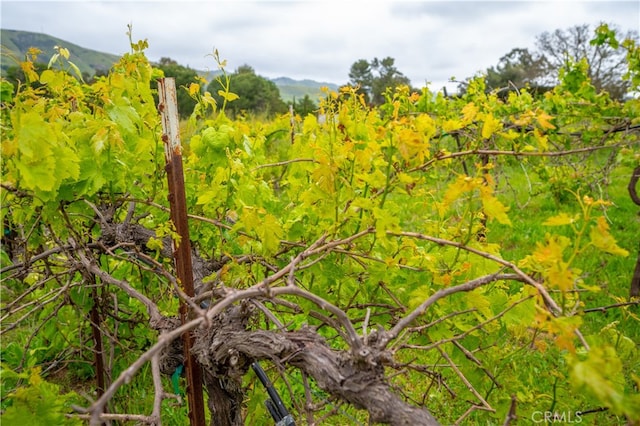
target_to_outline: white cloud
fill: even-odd
[[[356,60],[390,56],[396,58],[396,66],[418,86],[430,80],[439,88],[452,76],[463,79],[496,64],[500,57],[516,47],[533,47],[537,34],[586,23],[595,25],[601,21],[613,23],[625,30],[639,30],[640,1],[369,1],[144,1],[66,1],[48,1],[40,2],[1,0],[1,28],[42,32],[88,48],[118,54],[128,52],[127,24],[133,24],[134,41],[147,38],[150,45],[147,54],[153,61],[165,56],[197,69],[215,68],[216,64],[207,55],[217,48],[232,70],[243,64],[251,65],[259,74],[269,77],[287,76],[300,79],[307,78],[341,84],[347,82],[349,69]]]

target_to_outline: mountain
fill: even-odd
[[[19,60],[23,59],[28,49],[32,47],[39,48],[43,53],[38,57],[39,62],[48,63],[51,56],[55,53],[54,46],[62,46],[68,49],[71,55],[70,60],[84,73],[92,75],[99,70],[104,71],[109,70],[114,63],[120,58],[116,55],[100,52],[79,46],[61,39],[40,33],[2,29],[0,33],[0,42],[2,46],[3,56],[0,65],[3,73],[8,68],[17,64],[12,60],[7,58],[4,54],[7,49],[12,56]],[[320,88],[325,86],[334,91],[338,91],[338,85],[330,83],[319,82],[307,79],[303,80],[296,80],[286,77],[271,79],[279,89],[281,97],[285,102],[302,99],[307,94],[313,102],[317,103],[322,94]],[[199,74],[209,81],[215,76],[216,72],[200,71],[196,70]]]
[[[324,96],[321,91],[321,87],[325,86],[334,91],[338,90],[339,86],[333,83],[319,82],[307,79],[301,80],[296,80],[286,77],[280,77],[273,79],[271,79],[279,89],[281,98],[286,102],[294,99],[299,100],[308,95],[313,102],[317,103],[319,98]]]
[[[109,70],[114,63],[120,58],[116,55],[100,52],[82,47],[55,37],[40,33],[2,29],[0,32],[0,43],[3,47],[3,54],[5,49],[9,50],[14,57],[19,60],[23,59],[28,49],[32,47],[36,47],[42,51],[38,60],[46,64],[55,52],[54,46],[61,46],[67,48],[70,53],[70,60],[79,68],[82,73],[86,73],[93,76],[97,70],[105,71]],[[4,71],[11,66],[16,65],[14,61],[7,60],[6,56],[2,58],[0,66]]]

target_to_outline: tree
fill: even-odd
[[[28,77],[23,69],[18,65],[13,65],[4,70],[2,77],[4,78],[13,85],[13,87],[17,89],[19,85],[24,84],[29,84],[35,87],[39,87],[42,85],[38,81],[33,79],[33,77]],[[33,62],[31,67],[37,76],[42,72],[47,69],[47,64],[37,62]]]
[[[93,83],[99,78],[108,76],[109,72],[108,70],[101,69],[97,69],[93,75],[83,73],[83,79],[88,83]]]
[[[186,423],[180,375],[185,358],[180,336],[193,332],[192,352],[203,373],[213,425],[270,424],[263,391],[249,371],[253,362],[261,362],[295,418],[310,424],[509,424],[515,416],[536,421],[541,413],[588,416],[596,423],[637,422],[638,330],[636,319],[637,300],[623,300],[635,259],[626,260],[640,229],[616,189],[613,204],[604,199],[610,182],[637,166],[640,135],[636,115],[640,99],[623,103],[595,94],[582,67],[575,67],[541,101],[524,92],[503,99],[485,91],[483,79],[472,80],[466,95],[453,99],[398,90],[383,107],[373,110],[346,90],[323,101],[324,123],[308,115],[291,143],[292,123],[287,115],[268,120],[232,120],[224,113],[199,121],[183,159],[189,239],[179,238],[170,218],[168,180],[177,178],[164,164],[163,145],[167,139],[150,87],[152,68],[140,47],[120,60],[106,77],[87,85],[59,70],[44,70],[38,77],[47,90],[24,86],[14,94],[2,89],[2,222],[5,227],[1,257],[3,410],[14,422],[28,423],[36,409],[43,418],[103,422]],[[187,296],[175,270],[174,250],[188,246],[190,253],[195,295]],[[51,402],[59,387],[47,385],[50,380],[76,384],[93,401],[67,394]],[[555,206],[548,196],[553,188],[570,196]],[[604,407],[591,413],[581,407]],[[640,75],[640,62],[631,71]]]
[[[301,100],[296,100],[295,97],[292,104],[295,113],[300,115],[304,117],[309,114],[311,114],[318,110],[318,106],[311,99],[307,93]]]
[[[544,32],[536,37],[536,49],[531,53],[528,49],[516,48],[501,58],[497,66],[487,69],[487,88],[492,89],[511,87],[517,89],[528,86],[538,91],[544,91],[558,83],[559,69],[584,60],[587,64],[589,77],[597,91],[606,91],[615,99],[623,99],[630,87],[630,81],[623,78],[628,69],[626,62],[626,50],[620,43],[610,44],[593,44],[594,30],[588,24],[574,26],[565,30],[558,29],[553,32]],[[628,31],[624,38],[638,42],[638,32]],[[613,26],[611,36],[620,39],[623,35],[619,29]]]
[[[279,90],[274,82],[256,74],[254,69],[248,65],[242,65],[233,73],[229,75],[230,81],[230,92],[235,93],[239,98],[228,104],[227,110],[231,112],[234,116],[244,112],[248,112],[259,115],[264,114],[268,116],[286,112],[287,108],[285,104],[280,97]],[[207,89],[221,106],[223,98],[217,93],[220,88],[218,81],[212,81],[209,85]]]
[[[487,69],[486,82],[488,90],[501,89],[515,90],[528,87],[534,90],[544,89],[543,80],[546,75],[548,67],[545,57],[531,52],[527,49],[516,48],[501,58],[496,67],[491,67]]]
[[[349,74],[351,85],[359,88],[357,93],[365,95],[365,102],[380,105],[385,102],[385,94],[388,89],[394,89],[402,85],[410,85],[410,80],[399,71],[395,66],[395,59],[391,57],[386,57],[381,60],[375,58],[369,62],[364,59],[357,60],[351,67]]]
[[[372,64],[372,68],[377,71],[378,77],[373,80],[372,88],[373,96],[373,104],[380,105],[385,102],[385,94],[388,89],[392,89],[403,85],[410,86],[410,80],[399,71],[395,66],[395,59],[390,57],[386,57],[381,60],[374,58]]]
[[[176,80],[176,85],[179,89],[177,92],[177,97],[179,112],[181,118],[186,118],[190,116],[196,104],[195,99],[189,94],[188,89],[190,85],[198,80],[198,75],[195,69],[181,65],[171,58],[163,57],[158,61],[157,68],[163,71],[165,77],[172,77]],[[155,82],[154,82],[152,84],[155,89]]]
[[[366,59],[361,59],[352,64],[349,74],[350,84],[358,88],[358,93],[365,96],[365,102],[369,104],[373,88],[374,77],[371,65]]]
[[[569,60],[578,61],[585,59],[589,65],[588,76],[598,91],[607,91],[614,99],[622,99],[630,87],[630,82],[621,78],[627,70],[625,49],[619,45],[595,45],[591,43],[595,29],[586,24],[574,26],[565,30],[557,29],[553,33],[545,32],[536,37],[536,45],[540,54],[545,56],[548,66],[547,75],[555,76],[560,68],[566,65]],[[638,32],[630,31],[623,35],[619,29],[614,26],[609,26],[617,39],[627,38],[638,41]]]

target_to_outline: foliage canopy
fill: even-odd
[[[393,92],[396,88],[409,85],[410,81],[403,73],[399,71],[395,65],[395,59],[391,57],[386,57],[382,59],[375,58],[370,61],[363,59],[356,61],[351,67],[349,74],[350,84],[357,88],[357,93],[363,95],[365,102],[378,106],[385,102],[387,94]]]
[[[72,415],[99,424],[105,419],[186,424],[185,408],[169,389],[181,356],[178,336],[190,329],[195,333],[194,351],[205,373],[213,424],[269,424],[264,395],[247,370],[254,360],[270,364],[269,374],[298,420],[326,424],[379,422],[393,424],[501,423],[512,418],[533,419],[539,412],[591,416],[601,422],[640,421],[637,300],[626,299],[639,227],[629,200],[617,189],[639,161],[640,100],[621,103],[593,87],[583,62],[568,62],[559,74],[560,83],[540,98],[523,89],[504,98],[486,90],[484,79],[474,79],[463,96],[453,99],[401,86],[387,92],[386,102],[373,110],[353,87],[329,94],[320,106],[322,117],[277,115],[271,120],[231,120],[224,111],[240,100],[232,89],[259,82],[250,68],[220,77],[214,95],[194,82],[184,88],[196,101],[183,151],[196,298],[186,298],[176,278],[170,241],[176,234],[169,217],[160,120],[150,84],[158,75],[145,56],[146,41],[140,41],[104,76],[89,85],[60,70],[37,71],[29,60],[22,65],[27,81],[17,88],[2,80],[2,220],[5,229],[1,256],[3,363],[3,410],[18,419],[41,411],[52,420],[69,413],[69,404],[88,405],[67,391],[50,404],[34,404],[26,389],[47,399],[58,389],[41,382],[57,380],[53,373],[80,387],[101,388],[86,412]],[[638,46],[630,40],[620,43],[627,50],[632,90],[640,88]],[[188,304],[192,318],[179,329],[176,314],[181,301]],[[616,39],[596,37],[595,42],[605,44]]]
[[[586,24],[539,34],[536,38],[536,49],[531,51],[528,49],[516,48],[501,58],[496,66],[487,69],[487,85],[490,89],[517,90],[524,87],[528,87],[539,93],[543,92],[558,84],[559,71],[573,63],[585,62],[587,76],[597,91],[605,91],[614,99],[621,100],[628,94],[632,84],[629,79],[623,77],[628,72],[627,57],[628,49],[618,40],[624,38],[638,44],[638,33],[631,31],[624,35],[618,28],[602,25],[596,29],[597,39],[591,37],[595,29]]]
[[[254,69],[248,65],[242,65],[233,73],[229,75],[230,83],[228,90],[238,96],[238,99],[228,105],[226,111],[230,112],[234,116],[250,112],[254,114],[271,116],[283,113],[287,110],[286,104],[281,100],[279,90],[275,83],[263,77],[256,74]],[[208,85],[207,89],[213,96],[219,104],[222,104],[223,94],[218,81],[214,80]]]

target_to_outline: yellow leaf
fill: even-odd
[[[551,226],[560,226],[569,224],[573,223],[577,220],[578,216],[572,217],[563,212],[557,215],[546,220],[542,225]]]
[[[488,218],[497,220],[500,223],[506,225],[511,225],[511,222],[507,214],[509,207],[505,206],[495,197],[488,191],[481,191],[481,195],[484,213]]]
[[[157,251],[161,251],[163,248],[163,244],[162,240],[159,239],[154,237],[150,237],[146,244],[147,247],[151,250]]]
[[[478,112],[478,108],[476,106],[473,102],[470,102],[462,108],[461,113],[462,111],[463,115],[462,121],[464,125],[470,124],[475,118]]]
[[[423,133],[426,139],[430,139],[436,132],[436,128],[434,120],[427,114],[420,114],[415,120],[416,130]]]
[[[332,194],[336,192],[335,182],[336,178],[335,171],[335,167],[333,167],[329,164],[322,164],[322,161],[320,166],[317,167],[312,173],[312,177],[317,187],[323,191],[328,194]]]
[[[49,69],[46,69],[48,70],[43,71],[40,76],[40,83],[43,84],[49,84],[56,81],[57,76],[56,72],[53,71]]]
[[[552,119],[554,118],[546,113],[547,112],[542,111],[541,112],[537,114],[537,120],[539,125],[544,129],[555,129],[556,127],[548,121]]]
[[[545,274],[549,285],[558,288],[563,292],[571,290],[575,282],[578,277],[575,270],[569,268],[567,262],[557,262],[549,267]]]
[[[413,176],[407,173],[401,172],[397,174],[397,177],[399,182],[405,185],[409,185],[414,184],[416,180],[415,180]]]
[[[229,102],[230,102],[239,98],[240,97],[236,94],[231,92],[226,92],[222,90],[220,90],[219,89],[218,94]]]
[[[309,114],[304,118],[303,125],[303,132],[306,134],[315,131],[318,127],[318,121],[315,115],[311,114]]]
[[[551,235],[552,236],[547,235],[547,244],[536,243],[536,249],[531,257],[540,265],[545,266],[562,261],[564,249],[570,245],[571,241],[569,238],[563,236]]]
[[[190,96],[193,96],[200,91],[200,85],[196,83],[191,83],[188,90]]]
[[[29,377],[29,383],[34,387],[39,387],[42,382],[42,378],[40,375],[41,367],[36,367],[32,368],[31,373]]]
[[[96,154],[100,153],[108,142],[109,140],[109,129],[105,127],[102,127],[94,134],[90,140],[92,146]]]
[[[443,131],[447,132],[451,132],[459,129],[463,127],[463,123],[461,121],[455,120],[450,119],[443,122],[442,127]]]
[[[76,64],[74,62],[68,61],[69,66],[71,67],[74,72],[81,81],[84,81],[80,70]]]
[[[352,208],[368,210],[372,209],[374,206],[374,202],[371,198],[367,197],[356,197],[351,204]]]
[[[512,129],[510,129],[506,132],[499,132],[499,135],[504,138],[508,140],[513,140],[517,139],[520,135],[520,134],[516,132]]]
[[[582,323],[581,317],[577,316],[572,316],[568,317],[563,317],[555,318],[551,317],[543,323],[543,328],[555,336],[555,344],[561,349],[565,349],[572,353],[575,353],[575,348],[574,344],[575,336],[575,331],[579,328]]]
[[[538,143],[540,148],[540,151],[548,151],[548,140],[547,136],[542,134],[539,130],[535,129],[533,133],[534,137]]]
[[[496,131],[501,129],[502,123],[491,114],[487,114],[485,117],[483,126],[482,131],[482,138],[486,139],[490,138]]]
[[[527,111],[519,116],[518,118],[511,116],[512,123],[518,126],[524,126],[522,127],[529,125],[533,117],[533,115],[531,111]]]
[[[28,49],[26,55],[29,59],[29,61],[34,61],[36,60],[38,55],[42,53],[42,50],[38,49],[40,48],[31,47],[29,48]]]
[[[482,180],[478,178],[467,177],[463,175],[459,175],[457,179],[448,186],[442,201],[443,207],[447,208],[464,193],[474,190],[482,185]]]
[[[398,138],[399,140],[398,149],[402,157],[406,160],[416,158],[418,162],[422,162],[425,157],[425,153],[428,153],[429,144],[425,139],[422,134],[407,128],[403,128],[398,131]]]
[[[606,219],[601,215],[597,220],[597,225],[591,229],[590,236],[592,245],[607,253],[628,257],[629,252],[626,250],[618,246],[613,236],[609,232],[609,226],[606,222]]]

